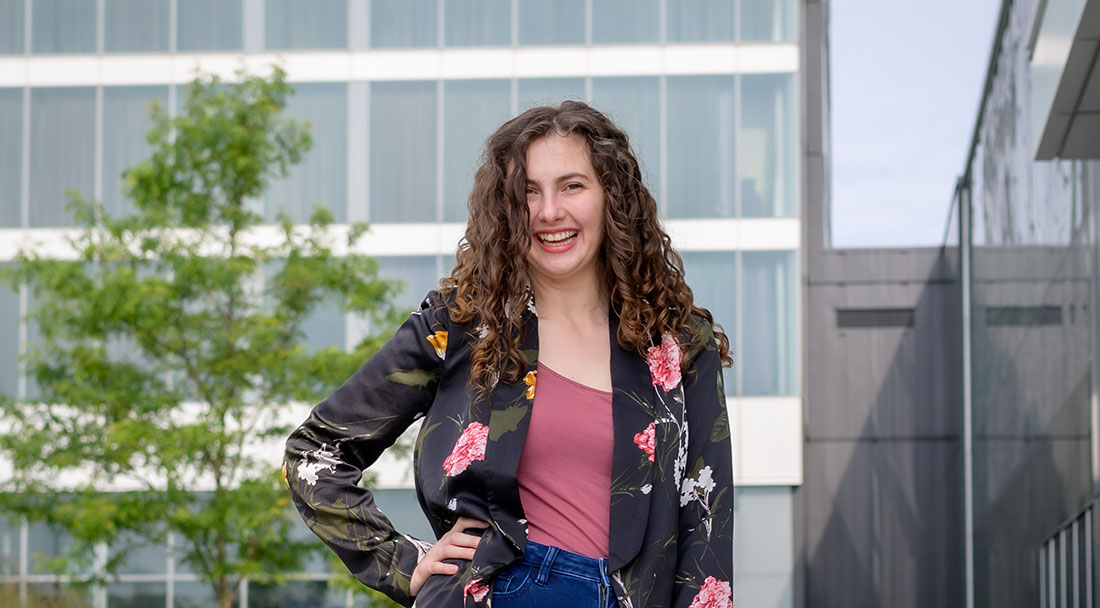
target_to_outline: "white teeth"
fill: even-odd
[[[564,241],[574,237],[577,235],[577,231],[564,231],[556,233],[542,234],[538,235],[538,237],[541,241],[549,243],[556,243]]]

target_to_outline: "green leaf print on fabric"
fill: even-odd
[[[489,427],[490,429],[489,437],[491,441],[496,441],[506,433],[514,431],[518,428],[518,424],[528,415],[529,406],[525,404],[521,405],[513,405],[501,410],[494,410],[491,415]]]
[[[407,386],[421,388],[426,388],[438,379],[438,371],[431,371],[415,369],[406,371],[400,370],[391,373],[386,376],[386,380]]]
[[[730,435],[729,419],[727,413],[723,410],[718,416],[710,434],[710,442],[716,442],[728,439]]]

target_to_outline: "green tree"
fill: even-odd
[[[316,210],[309,225],[296,227],[285,217],[278,226],[264,226],[254,209],[267,186],[300,160],[312,143],[307,126],[282,116],[291,89],[279,67],[268,77],[241,74],[235,83],[204,75],[196,78],[177,117],[154,104],[150,159],[124,172],[125,189],[134,209],[124,217],[110,217],[102,206],[70,192],[77,228],[68,239],[70,255],[44,255],[35,246],[23,250],[5,275],[11,285],[28,289],[33,303],[27,320],[39,335],[23,358],[34,388],[29,399],[4,401],[0,429],[0,456],[13,464],[12,478],[0,481],[0,510],[59,526],[74,536],[74,548],[55,564],[60,568],[87,568],[95,543],[115,541],[103,572],[111,573],[127,555],[121,538],[160,543],[172,532],[179,556],[212,588],[221,606],[229,608],[243,578],[278,585],[318,543],[289,541],[292,511],[276,462],[288,429],[287,403],[313,403],[349,376],[380,344],[380,338],[365,338],[351,353],[339,348],[309,349],[303,343],[303,322],[319,303],[332,298],[347,310],[386,326],[395,318],[388,303],[396,285],[377,277],[377,263],[355,251],[366,225],[338,231],[325,210]]]

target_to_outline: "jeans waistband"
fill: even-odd
[[[604,558],[595,558],[571,552],[558,547],[535,542],[529,540],[526,544],[526,548],[521,562],[538,570],[537,582],[544,583],[552,571],[588,579],[599,583],[606,588],[610,588],[610,582],[607,575],[607,566],[608,560]]]

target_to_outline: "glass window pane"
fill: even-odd
[[[534,106],[557,106],[566,99],[585,100],[585,84],[583,78],[541,78],[537,79],[522,79],[518,81],[518,102],[517,106],[521,112]]]
[[[156,99],[165,107],[168,102],[168,86],[142,86],[138,87],[105,87],[103,94],[103,155],[102,164],[103,204],[111,215],[119,216],[132,212],[132,204],[123,194],[122,172],[149,158],[151,149],[144,136],[152,126],[151,115],[151,105]]]
[[[739,564],[738,574],[785,574],[789,577],[794,565],[794,542],[792,534],[793,508],[791,488],[785,487],[738,487],[735,491],[736,504],[734,529],[739,531],[735,536],[735,562]],[[743,603],[756,607],[758,604]]]
[[[88,588],[82,589],[63,583],[32,583],[28,585],[28,606],[63,606],[67,608],[92,607],[91,592]]]
[[[742,254],[742,285],[741,302],[743,323],[741,347],[744,355],[740,359],[744,395],[794,395],[798,393],[798,376],[797,347],[798,343],[796,257],[794,251],[747,251]]]
[[[291,581],[278,586],[250,583],[248,593],[248,608],[303,608],[307,607],[328,608],[345,608],[345,592],[338,588],[330,588],[327,581]]]
[[[347,83],[295,83],[295,95],[288,97],[286,114],[310,126],[314,145],[305,155],[301,163],[290,168],[288,176],[274,182],[265,196],[265,220],[274,221],[280,212],[287,214],[297,223],[307,223],[315,206],[324,206],[330,210],[336,223],[344,222],[346,217]]]
[[[2,88],[0,92],[0,184],[5,184],[0,190],[0,227],[21,227],[21,197],[23,106],[23,90],[19,88]]]
[[[118,568],[118,574],[163,574],[167,572],[168,551],[166,542],[152,543],[132,533],[124,533],[110,543],[111,555],[115,555],[117,551],[124,551],[128,554]]]
[[[458,80],[444,82],[443,102],[444,106],[443,163],[444,221],[465,221],[467,217],[467,198],[472,187],[474,177],[487,137],[509,117],[510,105],[510,82],[506,80]]]
[[[417,309],[426,294],[436,287],[438,281],[437,266],[437,256],[379,256],[375,258],[379,264],[379,278],[403,281],[405,286],[393,300],[395,307],[411,312]]]
[[[677,0],[673,2],[667,2],[667,37],[669,42],[701,42],[732,41],[734,37],[734,0]]]
[[[105,23],[104,44],[106,52],[163,52],[169,50],[169,0],[105,0]]]
[[[738,154],[741,203],[741,215],[745,217],[791,217],[797,215],[796,178],[795,172],[796,150],[794,79],[793,75],[762,74],[741,76],[741,124],[738,136],[739,150]]]
[[[20,523],[19,519],[0,513],[0,575],[15,575],[19,572]],[[0,312],[5,313],[5,319],[10,311],[3,307],[3,303],[0,299]],[[3,298],[8,290],[4,289],[0,294],[0,298]]]
[[[592,102],[595,107],[608,114],[613,121],[628,134],[631,146],[641,165],[644,183],[654,197],[658,198],[661,189],[660,178],[660,118],[659,79],[655,77],[619,77],[615,78],[593,78],[592,83]]]
[[[739,36],[742,41],[763,41],[786,42],[795,41],[794,5],[792,0],[740,0],[739,29]]]
[[[684,265],[685,279],[693,294],[694,304],[708,310],[730,340],[731,351],[734,346],[734,337],[736,314],[736,253],[732,251],[714,252],[703,252],[687,251],[681,253]],[[740,363],[739,353],[734,352],[735,367],[723,369],[725,392],[732,395],[736,393],[735,369]]]
[[[177,3],[178,36],[176,45],[181,52],[238,50],[242,48],[243,27],[242,22],[242,0],[187,0]]]
[[[437,0],[371,0],[371,18],[370,43],[372,47],[428,47],[437,46]]]
[[[554,1],[538,0],[518,0],[518,32],[519,44],[524,45],[557,44],[583,44],[585,40],[585,0],[558,0]]]
[[[373,491],[377,505],[390,519],[396,529],[417,538],[430,541],[435,538],[434,533],[422,511],[414,489],[395,489],[377,489]]]
[[[73,545],[73,539],[67,532],[40,522],[29,523],[28,536],[28,572],[38,574],[52,573],[48,566],[48,560],[64,555]]]
[[[0,288],[0,395],[11,397],[17,397],[19,372],[19,321],[21,317],[20,300],[18,291],[11,289],[8,284],[2,284]],[[0,529],[4,521],[0,515]],[[8,265],[0,263],[0,267]],[[0,574],[4,573],[0,567]]]
[[[112,608],[143,608],[155,606],[164,606],[166,602],[167,582],[128,582],[126,583],[112,583],[107,586],[108,606]]]
[[[218,605],[210,583],[202,582],[189,582],[177,581],[173,583],[174,608],[207,608]],[[233,599],[233,606],[239,606],[239,595]]]
[[[30,212],[29,223],[31,227],[72,226],[72,215],[63,211],[68,201],[65,191],[73,188],[90,199],[94,185],[95,109],[95,88],[43,88],[31,90],[30,159]]]
[[[331,293],[329,296],[316,303],[313,308],[301,321],[302,343],[309,351],[317,351],[331,346],[341,350],[345,349],[346,339],[346,313],[343,307],[343,299]],[[266,264],[264,270],[266,280],[270,281],[283,265],[283,259]]]
[[[370,163],[370,220],[376,222],[429,222],[437,220],[436,203],[436,81],[423,82],[375,82],[371,84],[370,110],[371,140]]]
[[[734,109],[733,76],[686,76],[667,78],[667,124],[668,216],[675,218],[734,217]]]
[[[592,34],[594,43],[634,43],[659,42],[659,0],[592,0]]]
[[[0,0],[0,54],[23,54],[25,42],[24,35],[24,0]]]
[[[85,0],[32,0],[32,53],[90,53],[96,51],[96,2]]]
[[[265,25],[265,46],[270,49],[347,48],[347,0],[311,0],[307,3],[296,0],[266,0]]]
[[[507,45],[511,43],[511,0],[445,0],[445,46],[474,46]]]

